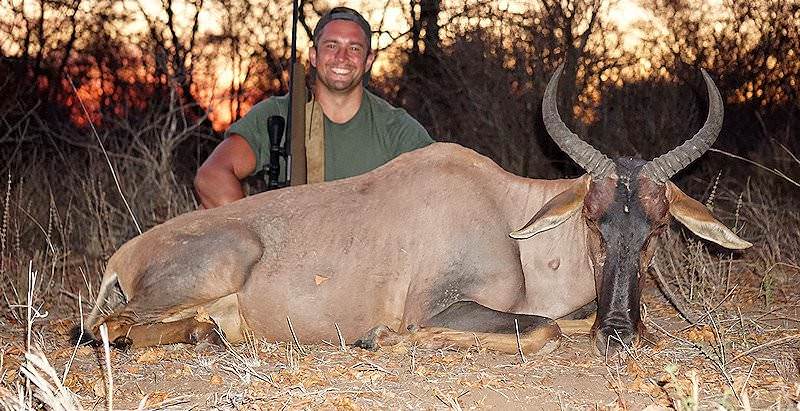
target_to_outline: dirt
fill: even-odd
[[[797,409],[800,396],[800,321],[800,295],[785,294],[767,310],[742,311],[743,301],[754,298],[751,308],[757,307],[758,295],[742,292],[719,307],[699,326],[689,327],[653,287],[644,297],[649,313],[646,321],[655,341],[611,358],[596,356],[586,334],[566,335],[560,347],[552,354],[525,358],[473,348],[468,350],[429,349],[400,345],[371,352],[353,348],[342,350],[336,345],[302,345],[300,349],[290,344],[256,341],[227,349],[178,345],[110,353],[114,409],[135,409],[142,404],[148,409],[441,409],[637,409],[666,407],[690,409],[694,400],[703,408],[721,406],[739,408],[749,403],[752,408]],[[33,342],[41,347],[60,376],[74,354],[64,385],[77,394],[82,406],[87,409],[106,409],[108,398],[103,350],[84,347],[76,349],[65,342],[72,319],[48,318],[36,324]],[[1,386],[13,390],[23,379],[16,371],[24,357],[24,328],[8,315],[0,331],[2,353]]]

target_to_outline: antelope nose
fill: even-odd
[[[594,338],[596,346],[601,356],[611,355],[631,349],[632,345],[637,342],[638,336],[635,325],[628,321],[605,321],[597,330]]]

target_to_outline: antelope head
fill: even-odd
[[[636,341],[644,331],[640,310],[640,280],[652,261],[657,235],[666,228],[672,216],[698,236],[730,249],[743,249],[752,246],[714,218],[705,206],[688,196],[668,179],[705,153],[714,142],[721,128],[723,117],[723,103],[719,92],[709,75],[702,71],[709,95],[709,112],[706,122],[696,134],[674,149],[650,161],[627,158],[611,159],[581,139],[564,124],[557,110],[556,98],[558,81],[564,65],[556,70],[545,91],[542,110],[546,129],[552,138],[587,174],[575,180],[571,187],[546,203],[524,227],[509,234],[516,239],[525,239],[558,226],[580,210],[589,230],[589,250],[594,269],[598,310],[592,333],[595,344],[600,353],[612,353]]]

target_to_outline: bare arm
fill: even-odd
[[[219,144],[198,170],[194,180],[194,186],[203,208],[213,208],[235,201],[244,197],[241,181],[255,171],[256,157],[250,146],[244,138],[236,134],[232,134]]]

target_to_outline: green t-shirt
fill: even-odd
[[[328,181],[350,177],[370,171],[388,162],[400,154],[426,146],[434,142],[425,129],[403,109],[394,107],[379,97],[366,90],[359,109],[352,119],[340,125],[324,117],[325,149],[325,180]],[[226,137],[231,134],[241,135],[250,145],[256,157],[256,172],[260,171],[269,161],[269,139],[267,129],[267,118],[274,115],[286,116],[288,109],[288,96],[276,96],[257,103],[245,116],[231,125],[225,133]],[[282,165],[281,175],[285,174]]]

